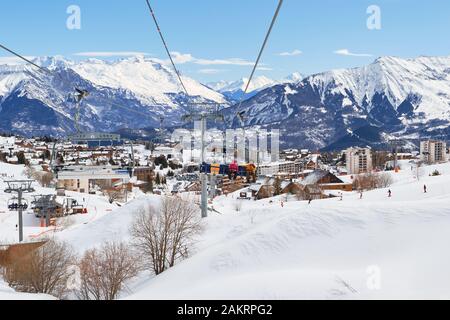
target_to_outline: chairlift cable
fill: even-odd
[[[32,65],[42,71],[50,75],[53,75],[53,73],[48,69],[38,65],[30,60],[21,55],[14,51],[8,48],[1,44],[0,43],[0,48],[1,48],[17,57],[26,62]]]
[[[17,57],[26,62],[30,64],[49,75],[50,75],[54,76],[55,74],[59,76],[61,76],[57,73],[53,72],[50,70],[44,67],[40,66],[16,52],[8,48],[1,44],[0,43],[0,48],[1,48]],[[149,115],[142,112],[137,111],[130,108],[124,107],[124,106],[113,103],[112,102],[102,98],[96,97],[96,98],[100,100],[107,101],[107,103],[112,105],[126,110],[143,116],[150,117]]]
[[[40,66],[16,52],[8,48],[1,44],[0,43],[0,48],[1,48],[35,67],[39,70],[44,72],[52,77],[56,75],[62,80],[63,80],[60,74],[56,72],[53,72],[47,68]],[[78,90],[79,96],[79,101],[77,102],[75,118],[75,124],[77,132],[78,133],[80,133],[79,124],[78,122],[80,110],[80,104],[82,99],[88,95],[87,91],[82,91],[79,89],[75,88],[77,92]]]
[[[238,110],[239,110],[242,104],[244,98],[247,93],[250,84],[253,78],[256,71],[265,48],[273,28],[275,24],[280,11],[283,3],[283,0],[279,0],[279,3],[274,15],[271,23],[267,33],[266,34],[263,44],[261,48],[254,66],[248,81],[245,88],[243,95],[241,96],[239,105]]]
[[[48,69],[38,65],[32,61],[28,59],[16,52],[8,48],[1,44],[0,43],[0,48],[1,48],[19,58],[24,61],[49,75],[55,76],[53,75],[58,74],[56,75],[60,76],[59,74],[55,73]],[[150,117],[149,115],[142,112],[137,111],[120,105],[112,103],[109,100],[107,103],[112,104],[110,105],[115,106],[143,116]],[[107,100],[102,98],[96,97],[100,100],[107,101]]]
[[[165,48],[167,54],[180,82],[181,85],[187,96],[189,96],[188,92],[181,77],[180,73],[177,68],[171,54],[162,32],[155,14],[149,0],[146,0],[147,5],[156,27],[163,44]]]

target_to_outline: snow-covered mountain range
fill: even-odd
[[[223,81],[208,83],[207,86],[216,91],[224,95],[231,103],[235,103],[241,100],[241,99],[244,94],[245,89],[249,79],[247,78],[243,78],[236,81]],[[299,72],[295,72],[284,79],[280,81],[274,80],[269,78],[265,76],[259,76],[252,79],[249,86],[248,91],[243,100],[250,98],[254,96],[259,92],[269,87],[273,86],[277,84],[286,83],[295,83],[303,79],[303,77]]]
[[[88,90],[91,94],[80,106],[80,124],[86,131],[110,131],[159,127],[160,115],[165,117],[167,126],[181,125],[181,116],[190,110],[193,103],[204,102],[220,102],[224,107],[228,125],[241,126],[235,114],[245,110],[245,125],[282,129],[282,143],[286,146],[338,149],[351,145],[379,145],[394,137],[416,140],[427,137],[450,139],[450,57],[421,57],[413,59],[404,59],[393,57],[382,57],[365,67],[328,71],[303,78],[300,74],[294,74],[287,79],[277,81],[258,76],[251,84],[250,95],[241,106],[240,111],[234,103],[240,99],[247,80],[204,85],[183,75],[184,82],[191,96],[186,97],[173,70],[149,58],[135,57],[112,62],[92,59],[80,62],[74,62],[58,57],[35,59],[37,63],[50,69],[53,74],[43,73],[28,65],[0,65],[0,131],[29,135],[53,135],[62,136],[75,131],[76,104],[73,97],[75,87]]]
[[[275,85],[260,92],[243,103],[239,111],[236,106],[227,109],[229,120],[238,125],[237,113],[246,110],[245,125],[250,126],[276,127],[281,129],[285,145],[297,145],[300,140],[303,147],[322,148],[326,147],[341,148],[349,144],[367,144],[372,145],[385,142],[392,137],[416,139],[427,137],[450,139],[450,57],[421,57],[414,59],[404,59],[392,57],[382,57],[365,67],[350,69],[335,70],[310,76],[297,83]]]
[[[183,80],[190,96],[184,94],[176,75],[171,69],[152,60],[141,57],[136,57],[110,62],[92,59],[76,63],[59,57],[36,58],[34,62],[51,70],[51,75],[28,65],[0,65],[0,131],[29,135],[54,135],[61,136],[75,131],[76,104],[73,96],[75,87],[90,91],[90,95],[80,106],[80,126],[90,131],[115,131],[121,128],[135,128],[159,126],[160,116],[165,115],[166,125],[176,125],[181,123],[181,116],[191,109],[192,103],[211,102],[227,103],[224,96],[192,79],[183,76]]]

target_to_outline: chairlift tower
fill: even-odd
[[[23,202],[23,193],[31,193],[35,191],[31,185],[34,180],[13,180],[9,181],[5,181],[7,184],[7,188],[3,191],[10,194],[17,193],[17,200],[18,204],[17,209],[18,213],[19,237],[19,242],[23,242],[23,210],[26,210],[28,206]],[[15,209],[11,210],[15,212]]]
[[[206,128],[207,120],[220,121],[224,121],[224,116],[217,111],[213,112],[205,111],[203,112],[196,112],[183,116],[183,120],[187,122],[199,121],[201,126],[201,160],[200,158],[201,165],[205,160],[205,149],[206,145],[205,140]],[[200,173],[201,187],[201,210],[202,218],[206,218],[208,215],[207,200],[208,202],[207,181],[207,174],[203,172]]]

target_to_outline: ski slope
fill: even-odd
[[[0,300],[56,300],[55,298],[48,295],[42,294],[36,294],[18,293],[16,292],[0,279]]]
[[[210,217],[207,221],[207,230],[197,254],[156,278],[138,285],[129,299],[406,299],[450,299],[450,254],[447,249],[450,238],[448,231],[450,227],[449,187],[450,165],[436,166],[446,175],[438,177],[424,177],[417,183],[407,169],[395,176],[396,182],[391,188],[394,197],[387,199],[387,189],[366,192],[361,201],[356,193],[346,194],[342,202],[337,199],[314,201],[309,205],[304,202],[289,201],[282,207],[278,200],[271,204],[267,201],[249,202],[243,206],[241,214],[233,213],[231,201],[226,199],[217,200],[214,207],[224,215]],[[372,277],[375,273],[380,275],[374,286]],[[428,187],[429,193],[423,194],[423,183]]]
[[[240,212],[236,212],[237,194],[217,198],[212,205],[220,214],[215,213],[203,221],[206,229],[197,243],[192,256],[159,276],[153,278],[146,273],[128,285],[122,295],[123,299],[450,299],[450,255],[448,251],[450,220],[450,163],[425,167],[419,181],[414,176],[408,163],[404,162],[400,173],[393,173],[392,198],[387,197],[388,188],[365,192],[361,200],[356,192],[345,193],[342,202],[337,198],[311,202],[298,202],[293,198],[280,197],[273,200],[243,201]],[[52,233],[59,239],[69,242],[79,254],[106,241],[130,240],[129,227],[135,215],[149,205],[156,205],[161,199],[157,196],[142,196],[127,205],[95,216],[88,214],[68,228]],[[443,175],[435,177],[427,176],[437,168]],[[4,223],[0,223],[0,235],[4,232]],[[428,194],[423,192],[423,184],[427,184]]]
[[[24,227],[24,237],[25,241],[34,241],[43,238],[50,238],[62,230],[66,231],[77,226],[87,224],[99,218],[112,212],[119,207],[114,204],[110,204],[105,197],[94,195],[81,194],[73,192],[67,192],[65,196],[75,199],[82,204],[88,209],[88,214],[72,216],[66,218],[60,221],[60,225],[56,227],[40,228],[40,220],[35,217],[31,210],[26,211],[23,215]],[[3,191],[8,186],[4,180],[27,179],[24,165],[15,165],[0,163],[0,175],[5,174],[8,176],[0,179],[0,244],[8,244],[18,242],[18,214],[14,212],[9,212],[7,208],[8,200],[18,194],[8,194]],[[36,191],[29,194],[23,194],[30,207],[34,195],[55,194],[55,190],[41,187],[38,183],[33,183],[32,186]]]

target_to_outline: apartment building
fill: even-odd
[[[420,146],[420,156],[422,161],[429,163],[433,163],[447,161],[447,156],[446,152],[447,148],[446,142],[442,141],[432,140],[424,140],[426,141],[421,141]]]
[[[97,183],[101,182],[103,186],[107,185],[111,186],[116,182],[128,183],[130,179],[130,172],[121,168],[105,167],[95,167],[79,166],[58,172],[58,181],[57,185],[58,189],[64,189],[68,191],[73,191],[81,193],[90,193],[91,189],[93,189]]]
[[[346,160],[346,166],[348,174],[357,174],[369,172],[371,171],[373,167],[372,163],[371,148],[358,148],[352,147],[345,150]]]
[[[272,176],[281,173],[288,173],[286,174],[295,173],[296,171],[296,163],[293,161],[283,161],[281,162],[275,162],[259,165],[257,169],[257,173],[258,175],[267,176]]]

